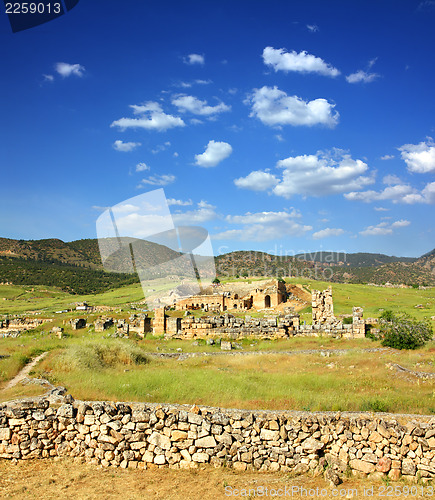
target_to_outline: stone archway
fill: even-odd
[[[266,295],[264,299],[265,304],[265,308],[270,308],[271,304],[271,300],[270,295]]]

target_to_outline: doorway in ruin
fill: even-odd
[[[271,304],[271,300],[269,295],[266,295],[264,301],[265,299],[265,308],[270,308]]]

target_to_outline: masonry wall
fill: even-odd
[[[274,338],[287,338],[298,335],[303,336],[327,336],[341,338],[365,338],[365,321],[355,316],[353,324],[344,324],[340,322],[333,324],[300,325],[300,319],[298,314],[267,318],[254,318],[248,315],[243,318],[239,318],[229,314],[223,315],[198,318],[189,315],[183,318],[166,318],[166,336],[184,339],[215,337],[229,338],[233,340],[250,337],[273,339]]]
[[[317,413],[227,410],[207,407],[97,402],[77,402],[54,405],[44,398],[29,401],[11,402],[0,405],[0,457],[6,459],[33,459],[67,455],[97,465],[146,469],[155,467],[194,468],[203,463],[243,470],[278,471],[300,473],[322,470],[328,463],[338,474],[350,470],[359,475],[397,480],[402,475],[412,480],[435,477],[435,418],[399,415],[387,415]]]
[[[166,328],[166,336],[171,337],[189,339],[191,338],[222,337],[234,339],[244,338],[252,336],[259,338],[286,338],[293,335],[293,331],[299,324],[299,315],[277,318],[253,318],[248,315],[243,318],[238,318],[228,314],[220,316],[197,318],[193,316],[189,316],[179,319],[178,328]]]

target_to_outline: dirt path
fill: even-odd
[[[47,352],[44,352],[36,357],[30,362],[12,379],[11,379],[3,389],[9,389],[13,387],[23,380],[23,379],[27,377],[30,372],[37,364],[40,361],[48,354],[48,350]]]

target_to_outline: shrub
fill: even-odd
[[[105,343],[87,342],[77,345],[72,345],[67,348],[58,359],[58,364],[64,371],[68,371],[72,369],[99,370],[120,365],[136,365],[145,364],[149,361],[146,356],[140,348],[128,342],[118,340]]]
[[[383,346],[391,347],[397,349],[416,349],[422,346],[433,337],[433,330],[428,320],[419,321],[407,314],[395,315],[390,311],[384,311],[380,318],[380,336]]]

